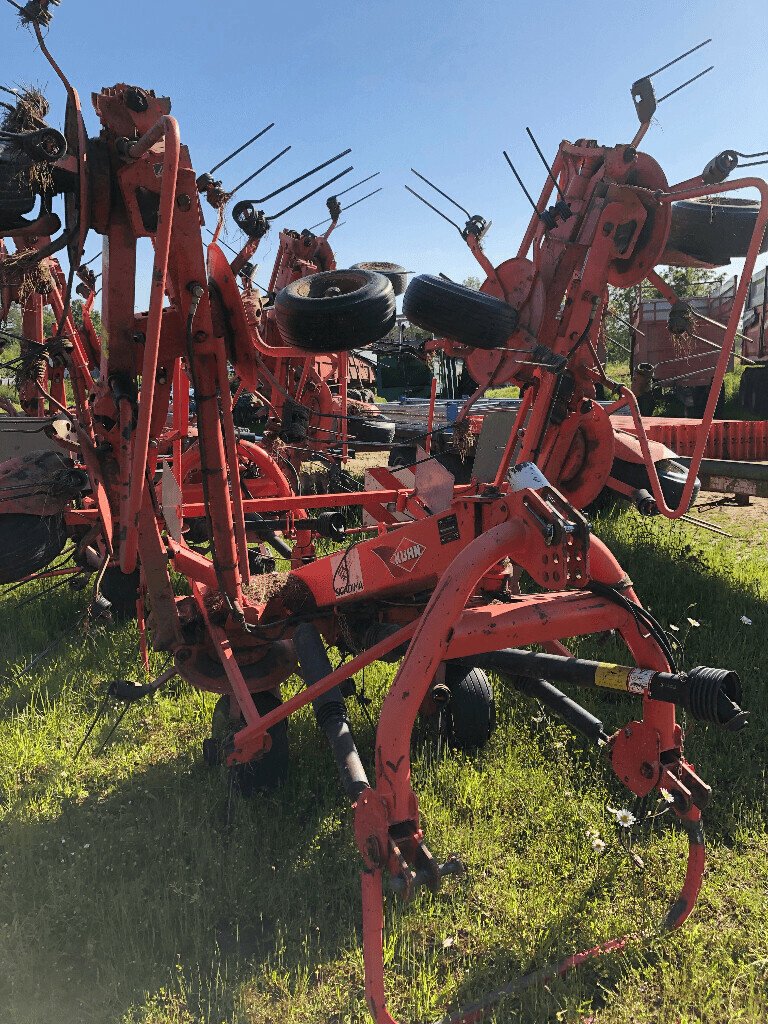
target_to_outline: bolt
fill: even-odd
[[[207,340],[208,336],[207,332],[203,330],[198,330],[194,335],[194,341],[199,343],[203,342]]]
[[[146,339],[144,333],[140,331],[135,331],[132,335],[132,341],[137,344],[144,344]]]
[[[603,226],[603,234],[607,236],[610,235],[614,228],[613,222],[606,222]]]
[[[177,198],[177,204],[178,208],[184,212],[187,212],[191,209],[192,203],[190,196],[186,194],[180,194]]]
[[[644,778],[649,779],[653,777],[654,773],[654,769],[652,763],[645,761],[647,762],[643,762],[640,768],[640,773]]]

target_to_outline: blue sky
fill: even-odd
[[[345,224],[333,237],[339,266],[373,258],[398,262],[417,272],[443,272],[460,280],[478,268],[456,232],[405,192],[413,165],[470,209],[494,221],[485,248],[496,263],[514,254],[530,211],[500,153],[506,147],[533,194],[541,189],[544,171],[523,130],[529,124],[549,158],[562,138],[592,137],[607,144],[629,141],[637,126],[629,89],[632,81],[711,35],[713,43],[656,79],[659,95],[712,63],[716,70],[661,106],[643,147],[661,162],[671,182],[698,172],[717,151],[730,146],[747,152],[768,149],[767,67],[768,3],[764,0],[642,0],[632,3],[492,0],[439,3],[416,0],[275,4],[231,0],[226,4],[175,0],[101,4],[90,0],[61,0],[48,36],[53,52],[82,95],[90,131],[98,131],[89,93],[124,80],[170,96],[196,168],[201,172],[272,120],[277,127],[222,172],[230,187],[289,143],[293,150],[255,182],[251,197],[261,195],[349,145],[355,169],[348,182],[378,170],[384,191],[351,211]],[[55,123],[63,113],[63,92],[26,30],[17,28],[11,6],[0,6],[0,37],[3,41],[2,80],[7,84],[33,82],[47,86]],[[284,226],[302,228],[324,217],[323,195],[305,204]],[[260,279],[269,276],[277,231],[262,244]],[[234,245],[240,236],[230,220],[229,239]],[[87,254],[96,254],[99,239],[91,238]]]

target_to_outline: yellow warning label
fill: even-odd
[[[600,687],[622,690],[626,690],[630,669],[621,665],[606,663],[602,663],[595,669],[595,684]]]

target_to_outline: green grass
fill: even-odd
[[[75,624],[86,599],[63,589],[42,602],[14,610],[30,588],[6,598],[0,633],[4,654],[0,743],[0,1023],[126,1024],[347,1024],[367,1020],[362,989],[358,860],[351,834],[351,814],[338,789],[334,767],[308,712],[291,718],[292,777],[276,795],[237,804],[228,823],[224,776],[202,765],[200,750],[215,700],[181,685],[131,709],[111,745],[96,757],[100,731],[75,762],[72,756],[100,701],[104,679],[140,677],[131,625],[82,636]],[[392,1007],[402,1021],[438,1018],[444,1006],[471,998],[518,973],[609,937],[659,921],[682,876],[684,842],[666,826],[636,837],[646,871],[631,866],[605,807],[629,805],[601,758],[520,697],[499,692],[497,729],[487,749],[476,757],[437,754],[426,740],[414,750],[414,778],[429,846],[441,858],[456,850],[468,862],[469,875],[404,907],[388,903],[386,952]],[[638,591],[664,625],[678,624],[683,663],[726,665],[741,672],[752,726],[738,738],[688,722],[687,751],[715,793],[706,817],[711,857],[699,905],[685,929],[596,962],[564,980],[505,1003],[497,1021],[621,1023],[764,1022],[768,1016],[768,788],[765,764],[768,531],[755,517],[734,523],[722,512],[707,517],[740,536],[734,541],[626,513],[608,515],[596,525],[635,581]],[[637,713],[630,699],[609,696],[587,702],[613,729]],[[377,706],[395,669],[390,666],[367,671],[364,685]],[[351,711],[363,756],[371,763],[373,736],[355,704]],[[613,640],[579,642],[579,653],[621,659]],[[23,666],[59,634],[66,642],[29,672]],[[598,830],[609,846],[601,857],[590,848],[588,829]]]

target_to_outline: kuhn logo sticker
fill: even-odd
[[[403,537],[403,539],[393,553],[390,561],[392,565],[407,572],[412,572],[415,568],[427,548],[421,544]]]

